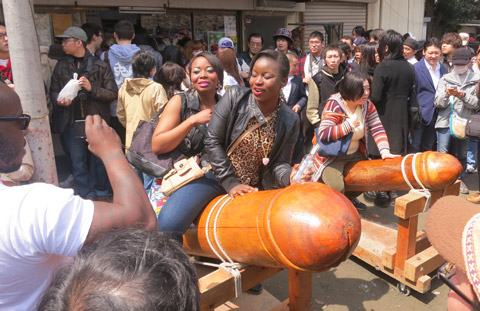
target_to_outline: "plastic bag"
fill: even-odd
[[[79,85],[78,74],[74,72],[73,76],[73,80],[72,78],[63,88],[60,92],[58,96],[57,101],[60,102],[63,100],[70,101],[74,99],[77,96],[78,92],[81,88]]]

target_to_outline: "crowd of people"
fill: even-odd
[[[305,154],[315,149],[313,165],[301,175],[300,181],[318,180],[345,194],[359,212],[367,208],[358,198],[361,193],[345,191],[343,173],[346,162],[399,157],[408,153],[432,150],[453,154],[463,165],[462,179],[475,165],[476,142],[455,135],[452,130],[452,117],[468,118],[479,110],[480,52],[477,41],[452,33],[418,42],[411,33],[403,35],[393,30],[354,28],[352,34],[326,46],[324,35],[316,30],[308,35],[308,54],[302,51],[288,28],[280,28],[273,36],[275,47],[265,47],[262,35],[255,33],[248,35],[247,50],[237,54],[231,37],[220,38],[215,53],[207,52],[203,42],[185,38],[159,52],[144,29],[122,19],[114,25],[114,42],[104,49],[102,27],[92,24],[68,28],[56,39],[60,42],[50,48],[49,57],[56,62],[49,81],[45,81],[51,110],[52,130],[58,133],[65,152],[71,162],[72,174],[60,184],[64,189],[37,183],[18,186],[20,173],[32,166],[25,140],[30,117],[24,114],[14,87],[5,25],[0,24],[0,96],[0,143],[7,147],[0,151],[0,197],[10,208],[0,210],[0,308],[23,310],[107,309],[170,310],[199,310],[198,284],[192,263],[181,250],[182,236],[212,199],[226,193],[232,198],[263,190],[289,187]],[[194,160],[206,173],[184,184],[167,197],[161,191],[162,176],[153,176],[127,162],[125,155],[132,144],[139,121],[158,120],[151,141],[151,151],[160,157],[175,153]],[[380,207],[390,207],[398,196],[397,192],[368,191],[363,196]],[[408,119],[411,105],[421,107],[422,121],[414,127]],[[72,97],[61,95],[76,74],[79,92]],[[467,199],[480,204],[480,193]],[[261,285],[256,285],[249,292],[261,293]],[[470,193],[462,180],[461,193]],[[343,147],[332,148],[339,141]],[[75,260],[64,266],[73,255]],[[157,295],[164,289],[168,295]]]

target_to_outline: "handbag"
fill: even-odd
[[[408,109],[408,130],[410,131],[414,131],[420,129],[422,125],[422,116],[421,109],[418,103],[418,99],[416,93],[416,85],[414,84],[412,88],[413,88],[411,93],[408,99],[407,107]]]
[[[451,110],[450,119],[449,124],[450,122],[450,134],[456,138],[461,139],[466,139],[466,127],[468,119],[464,118],[461,117],[456,114],[453,107],[454,107],[453,100],[453,96],[450,96],[449,98]]]
[[[317,137],[317,144],[319,145],[318,154],[323,157],[335,157],[339,156],[346,155],[352,140],[353,132],[351,132],[345,136],[344,136],[339,139],[329,142],[325,142],[321,141],[318,135],[318,128],[314,130]]]
[[[466,130],[466,135],[471,139],[475,140],[479,140],[480,138],[480,114],[476,114],[471,116],[469,120],[467,121]]]
[[[128,161],[132,166],[146,174],[160,179],[163,176],[172,168],[174,163],[185,156],[177,149],[167,153],[159,155],[156,155],[152,150],[151,140],[157,123],[157,120],[163,110],[160,110],[150,121],[140,120],[138,125],[133,135],[132,141],[130,146],[127,150],[126,156]]]
[[[198,163],[198,157],[195,156],[190,158],[181,160],[175,163],[173,168],[163,177],[161,188],[162,193],[168,196],[172,195],[177,190],[192,181],[201,177],[211,169],[211,164],[201,169]],[[261,126],[263,123],[258,122],[246,130],[231,146],[227,152],[227,156],[230,156],[234,149],[238,146],[245,136]],[[272,117],[267,117],[265,122],[269,120]]]

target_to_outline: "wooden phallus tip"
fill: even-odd
[[[402,173],[401,164],[404,157],[394,158],[394,159],[362,161],[355,163],[349,163],[345,166],[344,177],[346,191],[380,191],[403,190],[411,190],[405,181]],[[415,166],[418,177],[421,182],[427,189],[436,190],[442,190],[455,182],[462,172],[462,164],[452,155],[433,151],[429,151],[417,155],[415,159]],[[412,168],[413,155],[410,155],[405,162],[405,171],[408,179],[415,188],[422,188],[415,180]]]

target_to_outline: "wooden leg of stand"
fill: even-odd
[[[296,270],[289,269],[288,273],[289,287],[289,311],[312,311],[312,273],[304,272]]]
[[[408,219],[403,219],[399,218],[398,234],[397,241],[397,250],[396,255],[395,270],[396,274],[403,274],[405,263],[406,260],[414,255],[415,255],[416,238],[418,222],[418,214]]]

